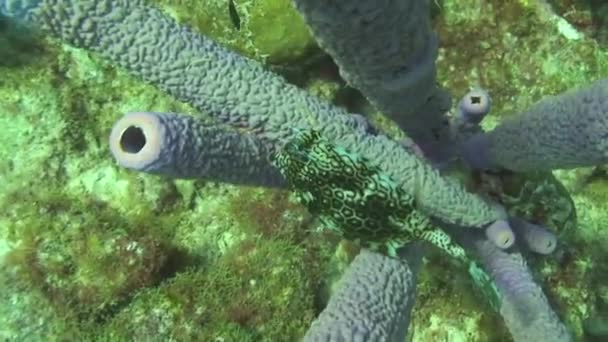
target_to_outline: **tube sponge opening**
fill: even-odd
[[[143,131],[140,127],[130,126],[123,133],[120,140],[120,144],[123,149],[124,150],[131,153],[137,153],[145,146],[146,142],[146,137]]]
[[[539,254],[551,254],[555,249],[557,245],[557,237],[552,231],[542,226],[533,224],[521,219],[513,218],[511,220],[513,228],[518,236],[520,236],[528,249]]]
[[[119,165],[130,169],[177,178],[197,178],[236,184],[275,187],[284,186],[284,180],[278,171],[268,162],[273,146],[249,134],[231,130],[215,123],[208,123],[191,116],[171,113],[135,112],[127,114],[114,124],[110,137],[110,148]]]
[[[125,116],[115,123],[112,129],[109,140],[110,149],[118,164],[126,168],[138,170],[143,170],[158,159],[163,148],[163,137],[166,130],[155,113],[136,112],[126,114]]]
[[[571,90],[556,96],[547,96],[521,114],[504,120],[493,130],[485,133],[486,149],[486,160],[490,160],[495,167],[517,172],[526,172],[543,170],[564,169],[604,164],[608,162],[608,100],[608,79],[603,79],[583,88]],[[476,141],[469,144],[475,145]]]
[[[494,243],[497,247],[502,249],[506,249],[510,247],[514,244],[515,240],[515,236],[508,223],[506,220],[498,220],[486,228],[485,232],[488,239]]]
[[[479,124],[482,120],[489,112],[491,108],[491,99],[488,93],[482,89],[477,88],[470,91],[462,98],[459,104],[458,113],[460,120],[469,124]]]

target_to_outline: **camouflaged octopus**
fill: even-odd
[[[428,216],[418,210],[413,197],[404,191],[388,176],[382,173],[379,167],[363,157],[349,152],[323,138],[317,130],[307,130],[299,133],[287,143],[274,157],[273,163],[287,180],[290,190],[294,192],[298,201],[307,207],[312,214],[318,216],[323,226],[344,238],[359,243],[361,246],[382,252],[390,256],[395,256],[398,248],[411,241],[418,240],[428,241],[459,260],[466,260],[465,252],[462,247],[453,242],[449,235],[432,223]]]

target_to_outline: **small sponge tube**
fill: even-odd
[[[515,235],[511,229],[507,220],[498,220],[488,226],[485,231],[487,238],[495,244],[498,248],[502,249],[506,249],[510,247],[514,244],[515,240]]]
[[[519,240],[521,240],[529,250],[537,253],[546,255],[552,253],[555,249],[557,245],[557,237],[552,231],[542,226],[530,223],[522,219],[516,218],[511,218],[510,221],[513,228]]]

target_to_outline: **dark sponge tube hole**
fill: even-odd
[[[142,129],[134,126],[130,126],[125,130],[121,136],[120,143],[122,150],[131,153],[139,153],[146,143],[146,137]]]

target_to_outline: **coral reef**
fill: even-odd
[[[140,1],[121,3],[79,3],[82,7],[71,7],[69,2],[54,14],[58,16],[54,18],[42,15],[41,9],[56,8],[50,3],[40,3],[30,8],[27,3],[21,4],[10,2],[3,5],[7,14],[37,23],[40,27],[77,46],[91,50],[116,63],[137,77],[155,84],[163,90],[223,123],[247,130],[274,144],[281,144],[299,129],[315,128],[334,141],[379,163],[383,169],[407,191],[415,195],[421,208],[444,221],[470,227],[481,227],[503,217],[501,212],[475,195],[464,191],[460,185],[443,177],[425,161],[404,150],[400,144],[382,135],[370,135],[362,122],[338,107],[332,106],[309,94],[264,69],[261,65],[227,50],[208,38],[198,35],[189,28],[180,26],[153,7],[146,6]],[[106,12],[97,12],[97,6],[102,6]],[[132,39],[142,40],[142,44],[133,43]],[[147,27],[143,25],[142,18],[146,18]],[[354,129],[359,134],[351,134]]]
[[[49,193],[18,192],[8,196],[5,200],[18,204],[11,207],[11,211],[2,211],[3,216],[14,223],[9,228],[9,241],[16,245],[6,255],[7,269],[14,281],[13,286],[26,288],[38,297],[40,302],[54,307],[57,317],[64,320],[88,324],[97,320],[103,320],[127,302],[137,291],[154,285],[176,271],[177,265],[187,265],[187,258],[182,258],[178,250],[170,244],[172,222],[168,217],[156,220],[150,211],[122,217],[102,202],[81,198],[77,202],[61,192]],[[27,201],[35,201],[35,206],[28,205]]]
[[[181,273],[160,287],[144,291],[117,315],[113,317],[101,335],[101,340],[112,341],[130,339],[153,341],[175,340],[180,341],[214,341],[219,339],[228,341],[295,340],[303,336],[314,316],[314,283],[307,273],[308,265],[302,262],[305,257],[305,250],[288,242],[274,239],[260,244],[256,240],[248,241],[239,244],[215,263],[211,263],[206,270],[192,270]]]
[[[345,112],[278,83],[260,83],[266,90],[239,103],[249,81],[263,79],[262,74],[238,75],[243,65],[237,55],[227,55],[233,69],[222,75],[234,81],[234,88],[223,88],[216,83],[202,84],[203,92],[194,95],[170,82],[160,87],[190,105],[178,103],[160,91],[143,84],[86,52],[63,45],[2,17],[0,42],[7,42],[10,49],[2,50],[0,101],[6,109],[0,117],[0,201],[0,254],[13,271],[0,274],[0,285],[15,291],[0,295],[0,337],[27,340],[51,336],[66,339],[136,336],[149,339],[188,338],[252,340],[300,338],[325,304],[323,299],[312,298],[328,285],[335,236],[311,234],[316,224],[281,190],[236,187],[212,182],[235,174],[217,174],[203,180],[183,181],[128,172],[113,165],[106,142],[109,129],[120,113],[147,110],[193,114],[201,126],[199,110],[237,125],[233,137],[254,136],[249,145],[254,156],[258,142],[275,144],[290,136],[296,126],[320,128],[332,140],[374,160],[392,159],[379,164],[398,182],[418,186],[418,177],[424,179],[422,204],[424,211],[453,222],[479,228],[502,216],[489,205],[479,212],[478,200],[464,195],[468,202],[459,206],[461,189],[423,163],[419,164],[397,144],[370,131],[366,117],[343,119]],[[437,1],[436,27],[441,37],[437,78],[455,94],[466,93],[469,87],[483,86],[492,96],[492,112],[480,123],[487,129],[513,112],[521,112],[542,96],[587,84],[608,73],[604,52],[583,30],[581,34],[567,24],[580,16],[556,15],[544,2],[452,1]],[[514,175],[477,173],[468,182],[470,192],[481,192],[506,205],[509,212],[555,231],[558,247],[548,258],[526,254],[524,234],[516,229],[517,243],[534,272],[526,284],[541,283],[549,301],[577,338],[602,331],[592,324],[605,317],[606,293],[604,277],[606,232],[600,228],[605,218],[605,178],[600,168],[555,172],[557,179],[542,173],[540,181],[530,182],[528,176],[517,186],[510,183]],[[235,1],[209,2],[208,11],[187,2],[161,2],[163,10],[194,27],[184,34],[195,38],[197,29],[245,54],[270,63],[293,63],[314,50],[312,39],[286,1]],[[489,331],[497,324],[463,270],[433,255],[419,276],[433,279],[420,282],[410,327],[410,338],[416,341],[463,338],[472,341],[506,337],[509,333]],[[192,80],[210,61],[191,57],[184,80]],[[137,40],[117,64],[144,62],[137,47],[144,40]],[[150,65],[158,67],[170,53],[130,71],[141,77]],[[530,241],[554,248],[552,237],[540,234]],[[25,1],[2,1],[1,13],[19,16],[8,3],[29,3]],[[335,289],[334,299],[349,298],[348,286]],[[111,59],[116,50],[93,47],[102,57]],[[206,105],[227,98],[232,90],[239,94],[214,108]],[[88,46],[91,36],[83,35],[71,43]],[[152,11],[146,23],[155,18],[170,26],[170,21]],[[511,332],[525,317],[502,314],[512,318]],[[247,305],[236,307],[222,304],[237,298]],[[456,197],[433,191],[446,185]],[[131,255],[133,244],[145,247],[142,254]],[[285,293],[291,294],[294,307],[285,307]],[[253,121],[242,120],[247,110],[256,115]],[[341,87],[323,81],[320,90]],[[284,118],[293,119],[291,128],[279,124]],[[272,29],[276,25],[293,28],[282,33]],[[239,143],[229,144],[224,152],[234,152]],[[342,134],[351,130],[357,131],[355,140]],[[206,97],[207,103],[193,103],[196,96]],[[415,170],[394,167],[404,161]],[[280,110],[264,112],[271,102]],[[275,117],[275,122],[263,121],[264,114]],[[529,267],[517,264],[515,275]],[[59,30],[54,33],[66,36],[74,32]],[[320,113],[334,113],[327,122]],[[86,29],[89,22],[74,23]],[[98,246],[115,246],[109,252]],[[568,192],[555,188],[564,183]],[[208,137],[192,134],[194,140]],[[127,271],[132,277],[118,277]],[[135,10],[126,17],[139,16]]]

